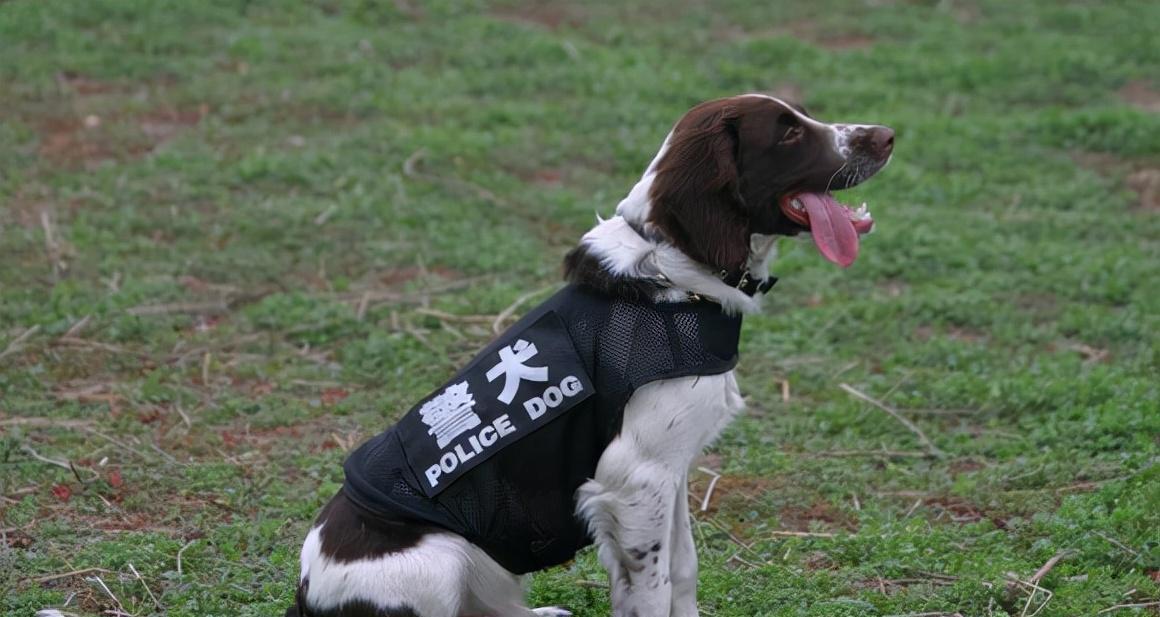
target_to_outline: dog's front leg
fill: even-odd
[[[697,598],[698,562],[692,532],[688,501],[686,476],[678,487],[678,493],[674,503],[674,514],[670,543],[672,547],[671,560],[672,600],[671,617],[698,617]]]
[[[612,617],[669,617],[672,604],[671,556],[672,552],[672,520],[680,479],[656,464],[633,462],[604,474],[598,469],[596,478],[581,487],[578,501],[581,514],[587,518],[598,548],[598,557],[610,576]],[[616,442],[609,449],[619,446]]]

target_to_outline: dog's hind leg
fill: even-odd
[[[528,608],[524,601],[525,590],[519,578],[502,567],[479,548],[469,544],[465,550],[468,563],[466,583],[467,589],[463,615],[484,615],[498,617],[568,617],[572,615],[569,611],[556,607]]]

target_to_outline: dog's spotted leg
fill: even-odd
[[[698,563],[692,533],[687,492],[687,475],[678,488],[678,494],[674,504],[674,514],[671,538],[672,550],[670,574],[673,586],[672,617],[698,617],[697,592]]]
[[[670,529],[678,480],[654,466],[637,464],[621,469],[620,474],[597,474],[597,478],[581,487],[579,502],[582,514],[587,517],[598,547],[598,556],[610,575],[612,617],[669,617],[672,598]],[[625,478],[624,470],[630,470]]]
[[[597,546],[600,562],[609,571],[613,617],[687,617],[695,615],[696,558],[689,527],[685,490],[688,468],[697,455],[744,406],[732,372],[716,376],[688,377],[650,383],[638,389],[626,406],[621,433],[603,452],[593,479],[577,490],[577,513],[586,521]],[[674,604],[674,576],[680,580],[680,604]]]

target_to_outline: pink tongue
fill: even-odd
[[[796,196],[803,203],[809,218],[809,224],[814,242],[824,257],[842,267],[847,267],[855,261],[859,250],[859,236],[847,213],[847,209],[828,194],[802,193]]]

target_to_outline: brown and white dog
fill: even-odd
[[[838,203],[829,192],[855,186],[887,165],[893,150],[893,130],[882,126],[820,123],[800,107],[769,96],[751,94],[710,101],[694,107],[675,125],[641,179],[617,208],[615,217],[597,222],[565,260],[566,279],[616,296],[681,302],[706,297],[734,314],[759,310],[759,298],[736,287],[736,280],[766,278],[778,237],[808,232],[824,257],[844,267],[858,255],[860,237],[874,225],[865,205],[856,211]],[[586,523],[610,578],[613,615],[620,617],[696,617],[697,562],[687,506],[687,471],[694,460],[744,406],[733,371],[722,374],[655,381],[636,389],[624,408],[621,430],[602,453],[595,474],[575,494],[576,514]],[[463,537],[432,526],[367,516],[340,493],[326,506],[306,538],[302,551],[298,602],[286,614],[307,617],[521,617],[570,615],[564,608],[526,608],[520,579]]]

